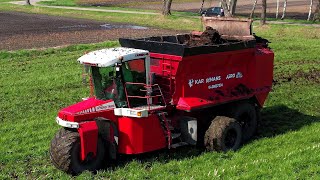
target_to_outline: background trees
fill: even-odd
[[[213,2],[217,4],[213,6],[221,6],[224,10],[224,13],[226,17],[231,17],[235,15],[237,10],[238,0],[199,0],[200,5],[199,13],[203,11],[205,9],[210,7],[204,7],[205,2]],[[320,0],[308,0],[307,5],[308,3],[308,10],[300,11],[296,13],[305,14],[307,14],[305,18],[309,21],[309,20],[313,20],[318,19],[319,15],[319,4],[318,6]],[[276,19],[281,18],[281,20],[285,19],[287,14],[288,0],[277,0],[273,1],[268,1],[270,3],[275,3],[276,1],[275,17]],[[261,2],[261,23],[263,24],[265,23],[267,8],[267,1],[264,0],[250,0],[253,4],[251,12],[249,15],[250,18],[254,18],[254,13],[256,9],[256,5]],[[163,1],[162,14],[165,15],[171,15],[171,4],[176,1],[170,0],[162,0]],[[279,8],[282,8],[282,14],[280,13],[281,9]],[[242,3],[245,1],[239,1]],[[31,0],[26,0],[27,2]],[[295,6],[294,3],[293,6]],[[219,1],[219,5],[218,4]]]
[[[234,15],[236,11],[237,1],[238,0],[220,0],[221,5],[224,10],[224,13],[226,17],[230,17]]]
[[[261,15],[260,24],[263,25],[266,23],[266,14],[267,4],[266,0],[262,0],[262,8]]]
[[[171,10],[172,0],[163,0],[163,7],[162,14],[166,16],[167,15],[171,15]]]

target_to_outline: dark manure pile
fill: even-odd
[[[206,27],[206,30],[199,36],[195,35],[191,36],[189,40],[186,43],[186,45],[191,47],[207,45],[215,45],[220,44],[227,43],[227,40],[224,40],[216,29],[214,29],[211,27]]]

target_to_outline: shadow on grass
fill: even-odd
[[[270,137],[285,133],[289,131],[299,130],[301,128],[312,124],[316,122],[320,122],[320,117],[307,115],[300,112],[294,109],[291,109],[286,106],[282,105],[278,106],[269,107],[264,109],[263,109],[261,114],[262,120],[260,127],[258,128],[257,135],[255,138],[258,139],[264,137]]]
[[[277,106],[269,107],[263,109],[261,114],[262,120],[260,127],[258,127],[257,134],[251,139],[258,139],[266,137],[273,137],[291,131],[298,130],[303,127],[310,125],[316,122],[320,122],[320,117],[306,115],[296,110],[288,108],[289,107],[282,105]],[[179,148],[168,150],[161,150],[149,153],[145,153],[140,155],[124,155],[119,157],[118,161],[109,168],[113,169],[125,166],[128,163],[133,160],[152,166],[152,162],[166,163],[173,160],[181,160],[198,156],[205,152],[204,148],[195,147],[191,146],[187,146]],[[249,144],[250,142],[245,143]]]

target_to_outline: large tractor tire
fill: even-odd
[[[240,124],[235,120],[235,119],[223,116],[218,116],[216,117],[215,117],[205,134],[204,142],[205,146],[208,151],[213,151],[226,152],[231,150],[235,151],[239,148],[242,142],[242,132]]]
[[[242,135],[242,137],[244,142],[250,140],[255,133],[257,129],[259,116],[260,117],[258,113],[261,111],[257,111],[257,109],[253,104],[247,103],[238,103],[234,108],[233,106],[231,116],[234,118],[240,123],[242,130],[243,137]]]
[[[80,157],[80,139],[78,131],[74,131],[65,128],[61,128],[54,137],[51,142],[50,151],[50,156],[51,160],[55,167],[65,172],[72,174],[78,174],[86,170],[91,171],[95,171],[99,169],[103,166],[105,159],[105,153],[106,149],[103,141],[98,137],[97,150],[96,157],[88,157],[83,162]]]

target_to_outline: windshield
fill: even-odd
[[[213,14],[220,14],[221,12],[221,8],[217,7],[212,7],[214,8],[210,8],[208,9],[208,13]]]
[[[117,77],[116,74],[115,67],[100,67],[102,68],[96,67],[91,67],[92,75],[93,79],[94,89],[95,95],[97,99],[105,100],[110,99],[114,100],[117,106],[122,106],[121,104],[125,103],[125,98],[123,86],[121,82],[121,77]]]
[[[140,97],[145,97],[147,92],[142,89],[145,89],[146,78],[145,65],[144,59],[131,60],[133,61],[124,62],[121,66],[115,67],[91,67],[92,76],[93,80],[94,92],[97,99],[105,100],[110,99],[114,100],[117,107],[125,107],[129,104],[136,106],[142,104],[146,104],[146,99]],[[127,102],[126,93],[128,97],[129,102]],[[118,68],[118,71],[115,69]]]

